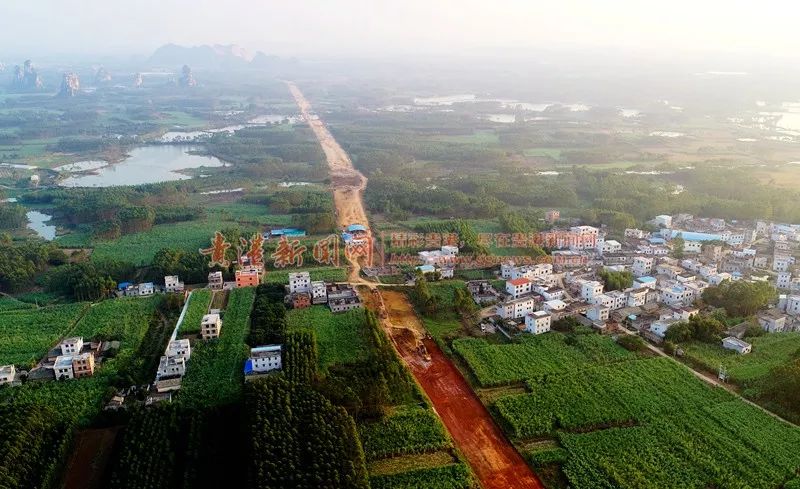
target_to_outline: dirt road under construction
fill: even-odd
[[[431,401],[435,410],[478,479],[482,489],[540,489],[544,487],[513,446],[504,436],[460,372],[432,340],[428,339],[424,328],[407,298],[402,292],[382,290],[359,276],[360,264],[351,262],[349,281],[363,286],[361,294],[368,307],[378,313],[383,326],[399,354]],[[368,180],[355,169],[349,157],[333,137],[320,119],[313,114],[309,103],[294,83],[288,82],[288,86],[298,105],[302,115],[316,135],[325,153],[329,165],[338,225],[342,228],[355,223],[369,226],[361,198]]]
[[[460,372],[432,339],[422,339],[427,355],[420,354],[419,337],[425,331],[404,293],[390,290],[382,290],[379,297],[387,317],[383,319],[383,324],[398,352],[430,399],[435,410],[442,420],[458,448],[463,454],[484,489],[540,489],[544,487],[521,456],[505,437]]]
[[[367,183],[367,178],[361,173],[355,169],[348,155],[336,141],[321,119],[313,112],[311,106],[297,86],[292,82],[287,82],[288,87],[296,102],[303,118],[315,134],[325,154],[330,174],[337,224],[341,230],[352,224],[361,224],[368,227],[368,222],[362,200],[362,195]],[[351,282],[359,281],[360,264],[354,260],[351,264],[349,276]]]

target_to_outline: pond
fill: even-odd
[[[56,233],[56,226],[47,224],[53,217],[38,211],[28,211],[26,214],[28,221],[27,227],[35,232],[40,237],[49,241],[55,239]]]
[[[215,133],[232,133],[246,127],[254,127],[278,124],[297,124],[301,119],[295,115],[273,114],[263,114],[248,120],[246,124],[237,124],[214,129],[191,131],[170,131],[161,136],[160,141],[165,143],[184,142],[191,142],[203,137],[209,136]]]
[[[161,145],[159,146],[143,146],[132,149],[128,157],[121,162],[98,168],[91,172],[73,175],[61,181],[59,185],[66,187],[103,187],[146,184],[168,181],[189,179],[192,177],[178,172],[180,170],[192,169],[204,167],[217,167],[224,166],[223,162],[215,157],[190,153],[201,148],[187,145]]]

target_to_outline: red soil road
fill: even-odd
[[[394,291],[380,291],[389,316],[383,323],[398,352],[432,402],[434,408],[477,477],[483,489],[540,489],[544,487],[513,446],[504,436],[460,372],[432,340],[423,340],[431,361],[422,358],[417,350],[418,341],[414,331],[421,326],[404,294]]]

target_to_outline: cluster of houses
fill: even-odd
[[[766,332],[800,330],[800,276],[794,267],[800,241],[800,226],[757,222],[748,227],[740,223],[727,223],[721,219],[707,219],[681,214],[675,216],[656,216],[652,223],[660,227],[658,232],[627,228],[619,240],[610,239],[599,229],[588,226],[575,226],[566,231],[552,231],[543,244],[554,249],[552,264],[516,266],[512,261],[501,265],[500,276],[506,280],[504,290],[499,292],[487,281],[468,282],[468,289],[478,304],[497,303],[494,320],[510,329],[514,328],[536,334],[548,331],[550,322],[569,316],[602,331],[612,324],[627,324],[654,342],[662,342],[670,325],[688,319],[699,312],[693,305],[707,287],[718,285],[727,280],[773,281],[781,293],[778,303],[770,309],[759,312],[756,319]],[[598,276],[599,270],[628,271],[635,277],[632,286],[623,290],[607,291]],[[742,338],[743,331],[731,331],[722,346],[747,354],[751,348]],[[576,257],[573,263],[562,257]],[[682,249],[675,247],[680,241]]]
[[[289,273],[289,280],[286,288],[287,294],[285,300],[287,304],[296,309],[304,308],[319,304],[327,304],[332,312],[341,312],[364,307],[353,286],[342,283],[326,283],[322,281],[312,281],[308,272]]]
[[[436,274],[442,279],[453,278],[455,266],[459,251],[458,246],[448,245],[444,245],[438,250],[430,250],[418,252],[418,258],[423,263],[415,268],[425,275]]]
[[[111,351],[119,349],[119,342],[115,341],[103,342],[85,342],[82,337],[69,337],[63,339],[32,369],[28,372],[16,369],[15,365],[8,365],[0,366],[0,385],[5,384],[17,385],[21,384],[23,378],[34,381],[78,379],[94,375],[96,364],[105,355]]]

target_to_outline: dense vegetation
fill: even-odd
[[[189,296],[186,312],[179,327],[180,334],[196,334],[200,332],[201,327],[202,317],[207,314],[212,300],[213,292],[208,289],[194,289]]]
[[[453,340],[453,348],[467,363],[471,371],[482,386],[492,386],[508,384],[579,368],[590,363],[608,363],[628,359],[632,354],[619,346],[607,337],[591,334],[579,334],[563,335],[555,332],[547,335],[524,335],[514,344],[491,344],[482,339],[469,338]]]
[[[244,363],[249,351],[245,343],[248,331],[248,321],[255,293],[254,288],[238,288],[231,291],[223,319],[220,339],[196,344],[192,351],[192,355],[177,398],[182,405],[197,408],[218,406],[232,402],[240,397]]]
[[[86,311],[88,304],[82,303],[77,303],[60,306],[53,306],[35,309],[21,309],[0,313],[0,365],[15,364],[28,367],[32,365],[47,353],[50,347],[54,346],[57,341],[71,331],[82,314]]]
[[[766,282],[752,282],[741,280],[739,281],[724,281],[718,286],[712,286],[703,291],[702,297],[703,301],[713,306],[724,308],[730,317],[746,317],[754,314],[775,298],[776,292],[773,286]]]
[[[359,432],[367,460],[377,459],[386,457],[439,450],[449,447],[450,443],[440,422],[431,410],[416,407],[404,407],[376,422],[359,425]]]
[[[273,377],[263,380],[258,380],[248,384],[245,402],[250,439],[249,447],[252,454],[249,469],[249,486],[255,488],[369,488],[363,453],[353,421],[343,408],[334,406],[322,395],[305,385],[289,382],[280,377]]]
[[[62,422],[56,414],[54,406],[38,405],[30,406],[26,409],[19,409],[13,406],[0,403],[0,416],[3,420],[3,425],[0,431],[0,458],[0,488],[31,489],[50,486],[57,479],[60,462],[65,454],[68,444],[70,426]]]

